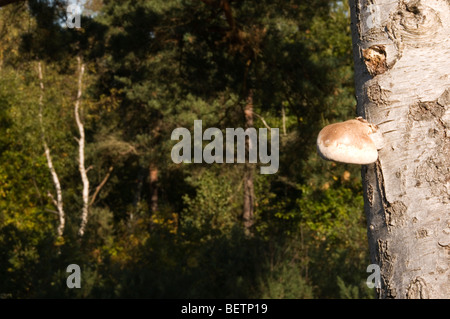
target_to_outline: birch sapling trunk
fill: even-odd
[[[246,162],[244,170],[244,195],[243,214],[244,226],[247,233],[250,234],[251,232],[250,230],[254,223],[254,194],[253,171],[254,168],[252,164]],[[251,90],[249,92],[244,110],[245,122],[246,129],[254,126],[253,115],[253,94]],[[250,145],[252,139],[248,138],[246,141],[246,148],[247,158],[249,158],[248,154],[249,154],[251,147],[256,147],[256,145]]]
[[[89,203],[89,180],[87,176],[87,172],[85,166],[85,134],[84,125],[81,119],[80,114],[82,111],[81,107],[82,89],[82,80],[85,68],[85,64],[81,62],[81,57],[77,56],[78,72],[78,86],[77,95],[74,108],[75,118],[79,133],[80,136],[78,140],[79,152],[79,170],[81,177],[83,186],[82,193],[82,202],[83,202],[81,218],[81,224],[79,230],[79,236],[81,237],[84,235],[86,226],[88,221]]]
[[[157,212],[158,210],[158,169],[156,165],[152,163],[149,167],[149,178],[150,198],[150,209],[152,213]]]
[[[358,115],[379,126],[384,138],[384,146],[378,151],[379,157],[376,163],[363,166],[362,172],[371,261],[381,268],[381,288],[377,289],[378,298],[450,298],[450,292],[450,26],[450,2],[445,0],[402,0],[396,1],[380,0],[374,1],[350,0],[355,69],[355,78]]]
[[[44,92],[45,92],[41,62],[39,60],[38,65],[38,75],[41,93],[39,99],[39,112],[38,114],[41,131],[41,138],[48,166],[56,192],[56,200],[54,197],[49,191],[48,195],[52,200],[56,207],[59,219],[59,224],[57,228],[57,233],[58,237],[62,237],[64,231],[65,223],[65,216],[63,204],[62,190],[58,175],[54,167],[51,155],[50,149],[47,144],[45,131],[43,121]]]

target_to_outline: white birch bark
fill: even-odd
[[[84,125],[80,117],[81,109],[82,87],[82,79],[84,72],[85,68],[85,64],[82,62],[80,57],[77,57],[78,67],[78,88],[77,95],[74,108],[76,122],[80,136],[78,140],[79,152],[79,170],[81,177],[83,186],[82,193],[82,200],[83,202],[81,218],[81,224],[79,230],[79,237],[84,235],[86,226],[88,221],[89,201],[89,180],[87,176],[87,172],[85,166],[85,134]]]
[[[243,180],[244,186],[244,194],[243,215],[243,219],[244,223],[245,231],[248,235],[253,234],[251,229],[254,224],[254,205],[255,201],[254,186],[254,177],[253,175],[254,165],[250,163],[246,163],[244,167],[244,176]],[[251,89],[248,93],[246,104],[244,110],[245,121],[245,125],[246,129],[254,127],[254,123],[253,114],[254,116],[253,93]],[[253,144],[252,146],[250,138],[246,142],[246,153],[249,154],[252,147],[256,147]]]
[[[282,114],[282,122],[283,136],[286,136],[287,135],[286,128],[286,121],[285,108],[282,104],[282,110],[281,108]]]
[[[446,0],[350,0],[355,68],[355,78],[358,114],[372,123],[378,124],[384,136],[384,146],[379,152],[379,160],[374,164],[363,166],[362,171],[371,261],[381,267],[381,288],[376,290],[379,298],[450,298],[450,26],[450,2]]]
[[[42,68],[40,60],[38,63],[38,76],[40,85],[41,93],[39,99],[39,113],[38,115],[40,124],[41,132],[41,137],[44,149],[48,167],[51,174],[56,193],[56,200],[54,197],[49,191],[48,195],[52,200],[57,209],[59,220],[59,224],[57,228],[57,235],[61,237],[63,235],[65,224],[65,215],[63,205],[62,189],[59,180],[58,175],[53,165],[51,154],[50,150],[46,141],[45,132],[43,122],[44,86]]]

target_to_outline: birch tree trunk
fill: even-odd
[[[158,211],[158,170],[157,166],[153,163],[152,162],[149,166],[149,178],[150,198],[150,210],[153,214],[154,213]]]
[[[58,175],[54,167],[51,155],[50,149],[48,146],[46,139],[46,135],[43,122],[44,90],[45,92],[41,62],[39,61],[37,66],[38,70],[38,75],[41,92],[39,99],[39,112],[38,114],[41,131],[41,138],[43,145],[48,167],[51,175],[53,183],[55,187],[56,195],[56,200],[54,197],[49,191],[48,195],[52,200],[56,207],[59,219],[59,224],[57,228],[57,236],[62,237],[64,231],[65,223],[65,215],[63,206],[63,202],[62,191]]]
[[[82,193],[83,206],[82,209],[81,224],[79,230],[79,236],[83,236],[84,234],[88,219],[89,203],[89,180],[87,176],[87,171],[85,167],[85,135],[84,126],[80,116],[80,107],[82,95],[82,79],[84,72],[85,66],[82,62],[80,57],[77,57],[78,67],[78,88],[76,100],[74,109],[76,122],[80,136],[78,140],[79,148],[79,170],[81,177],[83,186]]]
[[[254,203],[255,199],[254,190],[253,175],[254,165],[250,163],[246,162],[244,170],[244,177],[243,181],[244,185],[244,195],[243,214],[244,226],[247,234],[251,234],[251,228],[254,223]],[[253,115],[253,93],[251,89],[249,92],[244,110],[245,122],[245,129],[250,128],[254,126]],[[256,145],[250,145],[251,141],[250,139],[246,139],[246,153],[249,154],[250,149]]]
[[[384,138],[384,146],[379,151],[379,160],[374,164],[363,166],[362,171],[371,261],[381,267],[381,288],[377,289],[378,298],[450,298],[450,27],[450,2],[446,0],[397,0],[350,0],[355,68],[355,78],[358,115],[379,126]]]

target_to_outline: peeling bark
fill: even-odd
[[[450,3],[445,0],[379,1],[350,0],[351,10],[357,104],[358,115],[379,126],[386,144],[379,152],[378,162],[363,167],[362,171],[371,261],[381,267],[382,285],[377,291],[379,298],[450,298],[450,97],[450,30],[448,26],[450,19]]]

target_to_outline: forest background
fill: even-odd
[[[356,117],[349,10],[347,2],[327,0],[272,0],[250,1],[215,0],[87,1],[82,4],[81,28],[67,28],[67,2],[30,0],[1,7],[0,15],[0,298],[369,298],[375,293],[365,285],[369,260],[360,171],[358,166],[328,162],[318,158],[315,143],[318,131],[327,124]],[[171,160],[172,130],[184,126],[192,132],[195,119],[203,120],[203,128],[280,128],[279,171],[271,175],[259,174],[259,164],[176,164]],[[81,269],[81,289],[69,289],[66,284],[69,264],[78,264]]]

